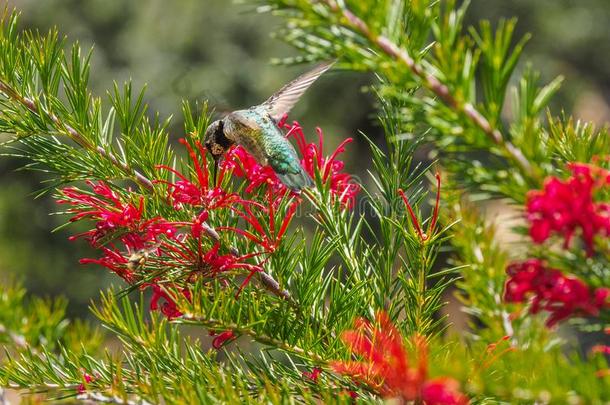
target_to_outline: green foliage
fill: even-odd
[[[35,297],[30,299],[26,298],[26,291],[18,284],[4,282],[0,299],[0,339],[7,348],[14,349],[30,348],[32,350],[41,350],[56,351],[60,345],[76,349],[82,346],[94,354],[102,342],[102,337],[100,333],[90,328],[86,323],[79,321],[72,322],[65,319],[66,299],[46,299]]]
[[[64,327],[57,336],[60,340],[53,351],[46,345],[39,350],[33,348],[29,332],[17,346],[17,355],[11,355],[6,359],[0,372],[0,382],[5,386],[28,386],[34,391],[50,391],[51,398],[66,398],[73,397],[85,401],[124,403],[132,400],[138,403],[213,403],[238,400],[247,403],[257,403],[263,398],[273,403],[283,403],[288,394],[310,401],[313,394],[307,385],[303,386],[301,373],[293,366],[281,366],[270,363],[272,359],[268,358],[265,368],[257,367],[256,372],[246,369],[231,355],[224,364],[216,362],[216,350],[203,350],[201,341],[190,337],[176,325],[169,325],[167,321],[155,315],[148,319],[141,300],[139,304],[133,304],[126,297],[117,302],[113,292],[103,296],[101,305],[92,310],[105,328],[111,331],[121,342],[121,352],[107,353],[98,360],[92,347],[94,341],[88,340],[86,335],[78,335],[82,342],[88,342],[89,346],[74,345],[72,334],[82,330],[78,327],[70,329]],[[316,388],[316,396],[331,400],[337,393]],[[16,304],[21,304],[18,290],[10,293]],[[39,315],[33,312],[32,321]],[[85,379],[85,375],[91,376],[90,382]]]
[[[268,189],[246,190],[248,184],[230,172],[220,180],[222,189],[253,201],[256,209],[241,213],[237,202],[230,208],[173,204],[169,195],[176,180],[198,179],[197,187],[206,189],[212,166],[199,142],[212,120],[206,103],[195,112],[189,102],[183,104],[188,160],[177,157],[168,143],[169,121],[149,111],[142,92],[114,84],[107,105],[89,91],[90,58],[76,44],[68,52],[55,29],[45,35],[19,30],[16,14],[5,12],[0,29],[0,130],[12,135],[8,154],[29,160],[28,168],[48,172],[51,180],[45,191],[80,180],[107,182],[116,203],[141,206],[143,223],[161,219],[176,225],[180,238],[159,237],[167,250],[122,251],[121,234],[95,241],[123,259],[118,270],[130,270],[127,289],[105,293],[93,313],[121,342],[119,351],[97,354],[98,335],[82,326],[63,323],[63,302],[48,305],[36,299],[24,307],[22,290],[12,288],[6,295],[6,306],[22,308],[0,322],[0,334],[10,348],[0,370],[0,385],[61,397],[115,403],[306,402],[347,402],[351,391],[366,401],[378,401],[379,388],[336,376],[332,361],[354,359],[353,350],[339,339],[358,317],[372,319],[377,311],[386,311],[404,337],[422,335],[432,345],[432,372],[459,378],[462,388],[476,401],[571,402],[602,403],[608,400],[603,378],[596,375],[608,366],[599,355],[589,361],[565,354],[557,336],[542,325],[540,319],[503,302],[505,270],[510,258],[494,231],[462,197],[463,190],[523,203],[529,190],[542,187],[545,176],[566,174],[565,160],[591,160],[608,152],[607,132],[564,118],[543,117],[562,80],[539,86],[539,75],[532,70],[516,71],[527,38],[514,39],[515,20],[466,28],[467,1],[458,7],[455,1],[375,1],[375,7],[356,1],[267,0],[259,8],[279,15],[287,22],[277,35],[302,52],[286,62],[338,59],[340,68],[373,71],[384,143],[369,141],[372,156],[371,187],[362,187],[372,216],[348,209],[333,192],[332,182],[318,167],[313,174],[315,186],[299,195],[286,195],[273,202]],[[463,345],[443,337],[447,319],[439,315],[447,288],[457,281],[460,299],[473,318]],[[551,253],[533,247],[529,253],[578,270],[600,288],[608,278],[608,255],[588,259],[584,252]],[[425,215],[424,179],[432,166],[414,164],[414,155],[429,144],[448,178],[443,181],[443,215],[439,221],[440,173],[432,213]],[[281,235],[291,221],[294,204],[301,198],[309,202],[311,233],[299,227]],[[243,265],[216,272],[201,253],[215,251],[227,258],[242,255]],[[143,294],[136,305],[126,292],[154,287],[153,308],[160,305],[168,319],[147,310]],[[206,348],[200,337],[207,332],[239,338],[219,351]],[[86,213],[94,193],[74,188],[82,196],[70,205],[69,213]],[[439,264],[439,255],[449,248],[453,252],[452,267]],[[200,226],[205,237],[192,237],[182,228]],[[316,366],[324,373],[317,381],[304,375]]]

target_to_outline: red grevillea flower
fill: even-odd
[[[298,148],[303,157],[301,162],[306,171],[314,178],[316,171],[320,172],[324,182],[330,181],[330,187],[332,194],[338,198],[345,207],[351,207],[354,205],[356,196],[360,190],[360,186],[356,183],[351,175],[343,172],[344,166],[344,162],[337,159],[337,156],[345,151],[345,146],[354,140],[351,138],[347,138],[327,157],[324,156],[323,140],[323,133],[320,128],[316,128],[318,139],[318,143],[307,143],[302,128],[298,122],[294,121],[292,125],[284,124],[284,128],[288,130],[286,137],[292,136],[296,139]]]
[[[212,342],[212,347],[217,350],[221,348],[230,341],[238,337],[235,334],[232,330],[228,330],[217,334],[213,331],[210,331],[210,335],[215,337]]]
[[[79,260],[79,264],[97,264],[107,268],[123,279],[128,283],[132,284],[135,280],[134,273],[128,266],[129,261],[128,258],[124,257],[122,253],[116,249],[111,249],[107,247],[100,247],[104,254],[105,255],[98,259],[88,258],[83,258]]]
[[[404,346],[400,335],[385,313],[378,312],[375,325],[364,319],[357,319],[355,323],[355,330],[346,331],[342,335],[342,339],[350,348],[353,353],[362,357],[364,361],[360,362],[352,361],[336,361],[331,363],[331,367],[338,373],[349,376],[357,382],[365,383],[386,398],[399,398],[405,401],[421,401],[429,405],[449,405],[468,404],[468,399],[459,390],[458,383],[454,380],[447,378],[428,379],[427,346],[423,338],[415,337],[415,344],[417,351],[417,365],[410,365],[408,353]]]
[[[160,310],[168,319],[177,318],[183,314],[178,310],[176,302],[176,297],[172,295],[169,291],[156,284],[150,284],[153,291],[153,293],[150,304],[150,310]],[[191,292],[186,288],[182,288],[178,290],[187,300],[191,300]],[[165,301],[160,304],[161,300]],[[144,285],[146,288],[148,285]]]
[[[85,372],[83,374],[83,380],[84,382],[79,385],[77,389],[78,394],[83,394],[87,391],[86,384],[92,383],[95,378],[91,375]]]
[[[436,173],[435,176],[437,183],[437,192],[436,196],[435,205],[429,225],[428,229],[426,233],[424,233],[418,219],[413,210],[403,190],[399,188],[398,192],[403,200],[404,204],[408,211],[412,221],[414,227],[422,243],[431,238],[436,230],[436,226],[438,219],[440,203],[441,181],[440,173]]]
[[[595,166],[577,163],[568,164],[573,175],[564,182],[555,177],[548,178],[545,182],[543,190],[533,190],[528,193],[526,206],[527,218],[530,223],[530,235],[537,244],[545,241],[554,233],[562,235],[567,249],[576,231],[580,229],[580,234],[585,244],[589,255],[593,254],[594,237],[598,235],[605,237],[610,236],[610,204],[593,201],[596,191],[610,186],[610,172]]]
[[[176,231],[175,227],[160,217],[156,217],[148,220],[143,219],[144,201],[140,196],[137,206],[131,202],[125,201],[104,182],[94,183],[88,180],[87,184],[92,188],[92,193],[84,192],[73,187],[68,187],[61,190],[62,198],[56,201],[60,204],[66,204],[74,206],[67,211],[77,214],[69,220],[74,222],[84,219],[96,221],[95,228],[82,234],[71,236],[71,240],[84,236],[92,246],[97,247],[104,239],[108,239],[115,235],[130,249],[137,250],[144,248],[147,242],[156,242],[161,235],[172,237]]]
[[[564,275],[560,270],[546,267],[545,263],[537,259],[531,259],[524,262],[511,264],[507,269],[509,278],[506,284],[504,298],[508,302],[525,302],[531,299],[530,313],[534,314],[543,311],[549,312],[550,315],[546,322],[547,326],[552,327],[560,321],[573,316],[597,316],[601,309],[610,307],[610,289],[600,288],[593,290],[578,278]]]
[[[232,169],[235,176],[243,178],[247,178],[249,182],[245,189],[246,193],[251,193],[266,184],[272,192],[277,195],[282,195],[289,191],[281,182],[273,170],[270,166],[263,166],[258,163],[253,156],[248,153],[242,146],[236,146],[227,153],[226,157],[221,166],[226,170]]]
[[[297,149],[302,157],[301,164],[310,176],[314,177],[317,170],[325,182],[329,181],[332,194],[340,200],[345,207],[353,206],[356,196],[360,189],[359,185],[355,183],[352,176],[343,172],[344,163],[336,158],[345,151],[345,145],[353,141],[352,138],[345,139],[330,156],[324,158],[323,141],[323,134],[321,129],[317,128],[318,138],[318,143],[307,143],[301,126],[296,122],[291,125],[286,124],[284,119],[278,124],[281,129],[287,129],[286,137],[294,137],[297,142]],[[284,195],[289,191],[280,181],[272,169],[267,166],[261,166],[242,146],[232,148],[222,165],[228,169],[233,169],[233,174],[250,180],[245,192],[251,193],[263,185],[267,185],[269,189],[276,195]]]
[[[309,379],[314,382],[317,382],[318,378],[322,371],[322,369],[318,367],[314,367],[311,372],[306,372],[308,371],[303,372],[303,376]]]
[[[211,183],[206,158],[207,152],[198,140],[194,142],[198,153],[193,148],[183,137],[178,141],[185,146],[192,161],[195,172],[194,179],[191,179],[171,167],[160,165],[156,168],[166,170],[176,175],[180,179],[174,182],[158,181],[167,184],[168,188],[168,196],[172,203],[175,209],[179,209],[185,205],[189,205],[203,207],[210,210],[217,208],[229,206],[239,200],[238,196],[233,193],[228,193],[221,188]],[[227,172],[227,167],[223,166],[220,172],[218,181],[220,185]]]
[[[278,202],[282,201],[275,198],[272,193],[267,193],[267,205],[251,202],[242,205],[243,209],[241,210],[234,208],[234,212],[242,218],[250,227],[252,231],[241,229],[234,227],[219,227],[218,230],[230,230],[247,238],[264,249],[264,253],[271,253],[275,251],[280,244],[295,214],[301,200],[297,199],[290,203],[284,212],[278,215]],[[281,222],[278,221],[277,217],[281,217]],[[264,215],[256,215],[257,212]],[[279,228],[275,226],[279,223]]]

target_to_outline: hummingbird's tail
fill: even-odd
[[[294,191],[299,191],[304,188],[313,186],[313,182],[311,178],[307,172],[301,167],[299,172],[295,173],[286,173],[284,174],[276,173],[278,177],[283,184],[290,189]]]

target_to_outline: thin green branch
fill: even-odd
[[[118,396],[109,396],[96,392],[86,392],[79,395],[75,398],[81,401],[90,401],[100,403],[120,404],[127,405],[151,405],[153,404],[142,399],[134,400],[125,399]]]
[[[176,319],[175,323],[194,324],[202,325],[209,329],[215,329],[230,330],[239,335],[245,335],[249,336],[258,342],[266,345],[271,346],[286,352],[295,354],[301,357],[309,359],[315,363],[322,364],[326,364],[325,360],[317,354],[309,352],[297,346],[290,345],[280,340],[258,333],[252,329],[239,326],[235,324],[228,324],[212,319],[208,319],[203,317],[193,316],[186,314]]]
[[[77,390],[80,384],[65,384],[45,383],[40,384],[36,384],[28,385],[28,390],[32,392],[43,392],[52,390],[65,389],[70,389]],[[11,389],[20,390],[24,388],[22,385],[12,383],[8,383],[6,387]]]

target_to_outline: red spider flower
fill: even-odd
[[[316,170],[321,173],[322,178],[325,182],[330,181],[331,193],[339,199],[345,207],[352,207],[360,188],[351,175],[342,172],[345,164],[336,157],[345,151],[345,145],[352,142],[351,138],[346,139],[328,158],[323,156],[323,132],[318,127],[318,144],[312,143],[307,143],[301,126],[296,122],[291,125],[285,124],[285,118],[277,125],[283,129],[287,129],[286,137],[294,137],[297,142],[297,148],[302,157],[301,164],[310,176],[314,178]],[[222,165],[228,169],[233,169],[233,174],[250,180],[245,192],[251,193],[261,186],[266,184],[271,192],[278,196],[283,196],[289,191],[280,181],[272,169],[267,166],[261,166],[242,146],[232,148]]]
[[[281,182],[273,170],[270,166],[263,166],[258,163],[253,156],[248,153],[242,146],[236,146],[230,150],[222,164],[223,169],[233,169],[233,175],[240,177],[247,178],[249,182],[245,190],[248,193],[252,193],[263,185],[267,185],[272,192],[277,195],[284,195],[288,190]]]
[[[147,220],[143,219],[144,201],[141,196],[137,206],[130,202],[126,202],[103,181],[95,183],[88,181],[93,193],[84,192],[72,187],[67,187],[61,191],[63,198],[56,201],[60,204],[68,204],[74,207],[68,211],[77,214],[69,220],[75,222],[86,218],[96,221],[95,228],[82,234],[71,236],[71,240],[84,236],[92,246],[97,247],[106,240],[115,235],[127,246],[133,250],[140,250],[149,242],[156,242],[161,234],[171,237],[175,234],[176,230],[171,224],[159,217]]]
[[[175,301],[177,300],[169,291],[156,284],[149,284],[152,287],[153,293],[150,304],[150,310],[160,310],[168,319],[177,318],[183,314],[178,309]],[[182,288],[180,291],[186,299],[190,300],[191,296],[190,291],[186,288]],[[161,299],[165,300],[162,304],[158,304]],[[144,284],[144,288],[148,286]]]
[[[215,337],[212,342],[212,347],[217,350],[218,350],[230,341],[238,337],[235,334],[232,330],[228,330],[217,334],[213,331],[210,331],[210,335]]]
[[[506,284],[504,298],[508,302],[525,302],[531,298],[530,313],[534,314],[544,311],[551,313],[546,322],[547,326],[552,327],[560,321],[575,315],[592,316],[597,316],[601,309],[610,307],[610,289],[600,288],[593,290],[578,278],[564,275],[560,270],[549,268],[541,261],[537,259],[531,259],[524,262],[511,264],[507,269],[509,278]]]
[[[266,253],[271,253],[275,251],[280,244],[295,214],[299,204],[300,200],[296,200],[290,203],[284,212],[279,214],[277,205],[282,201],[277,199],[272,193],[267,193],[268,202],[267,206],[253,202],[242,204],[243,210],[239,210],[234,208],[234,212],[242,218],[249,226],[251,230],[246,230],[233,227],[219,227],[218,230],[229,230],[241,235],[249,239],[256,244],[262,247]],[[282,214],[283,216],[278,228],[276,225],[277,221]],[[266,221],[263,221],[260,215],[256,215],[256,212],[262,213]]]
[[[204,255],[201,260],[202,265],[206,270],[208,275],[214,276],[218,274],[233,270],[244,269],[249,272],[249,277],[255,273],[262,270],[259,266],[244,262],[249,259],[258,255],[256,254],[250,254],[238,256],[232,254],[218,255],[220,245],[217,244]]]
[[[132,284],[135,280],[134,272],[128,267],[129,260],[120,252],[115,249],[111,249],[107,247],[100,247],[104,254],[105,255],[98,259],[84,258],[79,260],[79,264],[97,264],[107,268],[122,278],[128,283]]]
[[[83,394],[87,391],[86,384],[87,384],[91,383],[94,379],[94,377],[89,374],[85,372],[83,374],[83,378],[84,382],[79,385],[77,389],[78,394]]]
[[[595,166],[577,163],[571,163],[569,167],[573,175],[564,182],[555,177],[548,178],[545,182],[543,190],[533,190],[528,193],[526,206],[527,218],[530,223],[530,235],[537,244],[545,241],[554,233],[562,235],[565,241],[564,246],[568,247],[573,236],[578,229],[590,256],[593,252],[594,240],[595,236],[610,236],[610,204],[595,202],[594,198],[596,191],[610,186],[610,172]]]
[[[318,379],[320,374],[322,373],[322,369],[318,367],[314,367],[311,372],[306,372],[308,371],[303,372],[303,376],[314,382],[317,382]]]
[[[331,367],[338,373],[349,376],[356,381],[364,383],[378,392],[386,398],[398,398],[405,402],[412,401],[421,401],[428,405],[459,405],[468,403],[468,399],[461,393],[457,382],[448,378],[428,379],[427,346],[422,337],[415,338],[417,352],[418,364],[414,366],[410,365],[407,351],[404,346],[400,335],[385,313],[378,312],[375,325],[364,319],[355,320],[355,330],[346,331],[342,335],[342,339],[350,348],[353,353],[363,357],[364,361],[360,362],[352,361],[336,361],[331,363]]]
[[[398,192],[402,199],[408,211],[412,221],[414,227],[422,243],[428,240],[435,232],[438,219],[440,203],[441,181],[440,173],[436,173],[435,176],[437,183],[437,191],[434,210],[433,209],[432,217],[427,231],[425,234],[423,231],[419,221],[412,208],[403,190],[399,188]]]
[[[173,240],[162,243],[159,248],[164,256],[164,264],[169,267],[174,266],[189,269],[190,274],[187,280],[191,282],[198,279],[209,280],[217,278],[219,275],[233,271],[246,271],[247,274],[239,290],[238,295],[256,273],[262,271],[260,265],[250,263],[247,261],[259,255],[262,253],[250,253],[240,256],[232,253],[226,254],[219,254],[221,244],[217,243],[206,251],[203,247],[201,238],[191,235],[182,239],[177,238]]]
[[[187,149],[195,171],[195,179],[191,180],[181,173],[170,167],[163,165],[156,166],[157,168],[166,170],[177,176],[179,180],[174,182],[158,181],[167,184],[168,188],[168,195],[174,207],[178,209],[185,205],[200,206],[206,209],[212,209],[229,206],[239,199],[237,195],[225,192],[221,187],[211,184],[206,157],[207,152],[199,141],[195,141],[195,145],[199,154],[201,161],[195,151],[185,139],[183,137],[178,141],[183,144]],[[221,183],[227,171],[227,167],[222,166],[219,178],[219,184]]]
[[[306,171],[314,178],[316,170],[320,173],[323,181],[326,182],[330,181],[330,187],[332,194],[338,198],[344,206],[349,208],[354,206],[356,196],[360,190],[360,186],[356,183],[351,175],[341,172],[344,168],[344,162],[337,159],[337,156],[345,151],[345,146],[353,141],[352,137],[345,139],[330,156],[324,157],[323,139],[324,137],[321,128],[316,128],[318,139],[318,144],[312,143],[307,144],[303,131],[299,123],[295,121],[292,125],[284,124],[284,128],[288,130],[286,137],[292,136],[296,139],[298,148],[303,157],[301,162]]]

